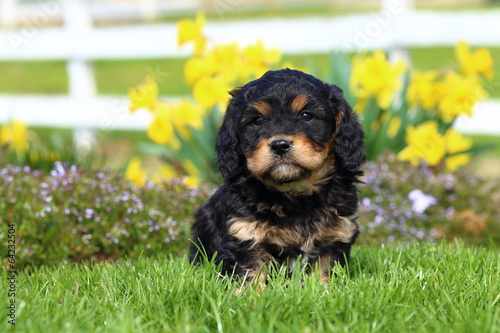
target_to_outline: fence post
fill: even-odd
[[[88,59],[84,59],[78,52],[78,47],[71,56],[67,64],[68,80],[69,87],[68,88],[70,97],[81,99],[86,99],[95,97],[96,91],[96,87],[92,64]],[[92,29],[92,19],[85,1],[82,0],[65,1],[63,11],[65,28],[70,39],[74,42],[78,37],[88,32]]]
[[[2,26],[7,27],[11,27],[16,25],[18,20],[18,0],[0,0],[0,27]]]
[[[69,97],[77,103],[83,103],[95,97],[96,93],[96,86],[92,63],[81,55],[77,46],[70,56],[67,64]],[[63,11],[65,28],[70,40],[78,44],[78,37],[83,36],[92,29],[92,18],[85,0],[72,0],[64,3]],[[73,138],[76,152],[80,162],[84,162],[96,143],[96,128],[79,127],[74,127]]]
[[[146,20],[147,21],[153,21],[157,19],[157,0],[140,0],[138,4],[139,6],[139,11],[142,19]]]
[[[389,60],[393,63],[400,60],[408,64],[411,64],[411,58],[408,49],[402,46],[398,37],[397,34],[401,27],[405,25],[405,21],[407,17],[411,12],[414,8],[414,0],[381,0],[381,9],[389,12],[395,14],[393,18],[394,22],[392,30],[393,31],[392,42],[394,43],[389,51]]]

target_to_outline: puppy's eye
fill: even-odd
[[[302,112],[300,115],[300,119],[306,122],[310,122],[308,121],[312,120],[313,116],[309,113],[305,112]]]
[[[255,117],[252,122],[255,125],[259,126],[263,124],[264,120],[262,117]]]

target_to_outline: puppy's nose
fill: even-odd
[[[289,151],[291,150],[291,146],[292,146],[290,141],[282,139],[280,139],[271,142],[270,147],[272,152],[280,156],[285,154]]]

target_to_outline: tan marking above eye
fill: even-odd
[[[294,99],[291,104],[291,108],[294,112],[298,112],[302,111],[308,102],[309,100],[308,96],[305,94],[298,94]]]
[[[265,116],[269,114],[272,110],[271,105],[265,101],[259,100],[260,101],[255,101],[251,103],[251,106],[258,112],[262,115]]]

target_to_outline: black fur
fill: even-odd
[[[215,254],[217,262],[222,262],[223,272],[244,276],[248,270],[257,269],[262,258],[280,264],[304,255],[300,239],[304,240],[330,227],[335,229],[347,216],[354,227],[351,237],[347,241],[330,243],[315,235],[314,244],[308,248],[309,263],[317,262],[319,256],[328,256],[331,265],[337,262],[343,265],[358,234],[357,223],[351,218],[356,212],[358,201],[356,184],[361,173],[360,168],[365,160],[363,132],[356,116],[344,99],[341,88],[325,83],[307,74],[294,70],[268,71],[263,77],[234,90],[216,140],[217,164],[225,180],[215,193],[197,212],[193,231],[190,258],[193,262],[200,262],[200,248],[211,259]],[[318,147],[328,147],[333,157],[324,162],[332,164],[331,169],[325,177],[325,181],[315,193],[291,194],[268,186],[248,169],[246,154],[255,150],[259,141],[278,135],[304,136]],[[230,225],[236,218],[279,230],[292,230],[297,237],[297,243],[286,239],[286,246],[275,240],[280,239],[279,232],[272,242],[240,239],[229,233]],[[301,121],[296,112],[290,111],[289,104],[300,93],[308,96],[307,111],[313,114],[314,122]],[[272,111],[265,117],[266,125],[258,127],[251,123],[260,115],[252,107],[252,101],[266,100]],[[309,171],[305,170],[306,177]]]

